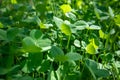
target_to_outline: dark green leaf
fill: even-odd
[[[41,72],[45,72],[50,69],[50,61],[48,60],[44,60],[41,64],[41,66],[39,70]]]
[[[7,35],[6,31],[5,31],[1,29],[0,30],[0,40],[7,40]]]
[[[0,75],[4,75],[8,73],[9,71],[10,70],[2,67],[0,67]]]
[[[93,72],[98,76],[96,77],[106,77],[110,76],[110,74],[108,70],[103,69],[99,69]]]
[[[63,57],[64,53],[61,48],[60,48],[56,46],[52,46],[51,50],[50,51],[50,55],[51,57],[56,58],[58,56],[62,55]]]
[[[38,39],[42,36],[42,32],[40,30],[34,29],[30,32],[30,35],[32,38],[37,40]]]
[[[9,41],[15,40],[14,39],[17,35],[19,33],[19,29],[17,28],[12,28],[8,29],[7,33],[7,37]]]

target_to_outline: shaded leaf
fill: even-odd
[[[50,51],[50,57],[56,58],[57,56],[64,55],[64,51],[63,53],[62,49],[60,49],[60,48],[56,46],[52,46],[51,50]]]
[[[68,57],[64,55],[59,55],[55,57],[55,61],[59,61],[64,62],[68,60]]]
[[[14,39],[17,35],[19,33],[19,29],[17,28],[11,28],[7,30],[7,37],[9,41],[15,40]]]
[[[77,60],[81,60],[82,58],[82,56],[80,54],[76,53],[67,53],[66,55],[68,58],[68,60],[72,60],[76,61]]]
[[[89,59],[88,60],[87,58],[86,63],[91,69],[96,70],[98,65],[98,63],[93,60]]]
[[[42,36],[42,32],[40,30],[34,29],[30,32],[30,35],[32,38],[37,40],[38,39]]]
[[[23,76],[19,78],[16,79],[19,80],[33,80],[33,78],[29,76]]]
[[[7,32],[1,29],[0,30],[0,40],[7,40]]]
[[[95,73],[97,77],[106,77],[110,76],[110,75],[109,71],[108,71],[104,69],[98,69],[93,72]]]
[[[36,45],[35,41],[30,37],[25,37],[22,42],[23,42],[23,49],[27,52],[40,52],[41,48],[37,46]]]
[[[2,67],[0,67],[0,75],[4,75],[8,73],[9,71],[10,70]]]
[[[43,63],[42,61],[41,66],[39,70],[41,72],[47,72],[45,71],[49,70],[50,66],[50,61],[48,60],[43,60]]]

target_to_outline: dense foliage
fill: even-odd
[[[119,0],[0,0],[0,80],[120,80],[120,8],[120,4]]]

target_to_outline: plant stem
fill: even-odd
[[[67,46],[66,47],[68,51],[69,47],[71,35],[69,35],[68,38]]]

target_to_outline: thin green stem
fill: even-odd
[[[70,34],[68,37],[67,47],[66,45],[67,50],[69,50],[69,47],[71,36]]]

